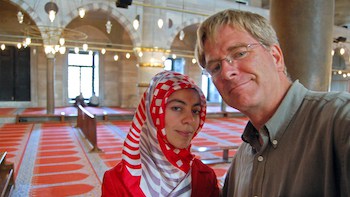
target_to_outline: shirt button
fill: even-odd
[[[263,161],[264,157],[263,159],[263,156],[259,156],[258,159],[259,162]]]
[[[277,140],[273,140],[272,143],[272,144],[277,145],[278,143],[278,141]]]

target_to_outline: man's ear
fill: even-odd
[[[279,45],[275,44],[274,44],[269,48],[271,49],[270,53],[272,54],[274,61],[275,65],[276,63],[277,70],[282,71],[283,73],[284,69],[284,66],[285,68],[283,53]]]

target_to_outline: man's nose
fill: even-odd
[[[237,66],[234,61],[228,58],[226,58],[222,60],[221,70],[219,74],[223,79],[230,79],[238,74],[238,70]]]

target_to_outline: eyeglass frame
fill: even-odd
[[[238,52],[232,53],[237,49],[242,47],[246,48],[246,51],[244,52],[250,52],[250,48],[252,49],[253,46],[259,46],[259,45],[264,47],[266,45],[264,45],[260,42],[256,42],[258,43],[252,43],[243,45],[239,45],[232,48],[224,58],[210,62],[210,65],[213,65],[220,64],[220,69],[217,73],[213,74],[210,73],[207,68],[209,66],[204,67],[202,70],[202,75],[205,75],[210,78],[213,77],[213,78],[221,72],[222,68],[222,63],[220,63],[224,60],[230,65],[232,66],[234,60],[241,60],[248,56],[247,55],[241,56],[237,58],[233,57],[235,54],[240,53],[242,53],[237,51]]]

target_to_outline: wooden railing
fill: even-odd
[[[1,152],[0,155],[0,197],[5,197],[10,196],[15,184],[14,179],[14,167],[13,163],[6,163],[5,159],[7,154],[7,152]]]
[[[89,152],[99,152],[102,150],[98,148],[97,143],[97,123],[95,116],[89,112],[81,105],[80,106],[79,104],[78,109],[77,126],[82,132],[88,140],[93,147],[91,151]]]

